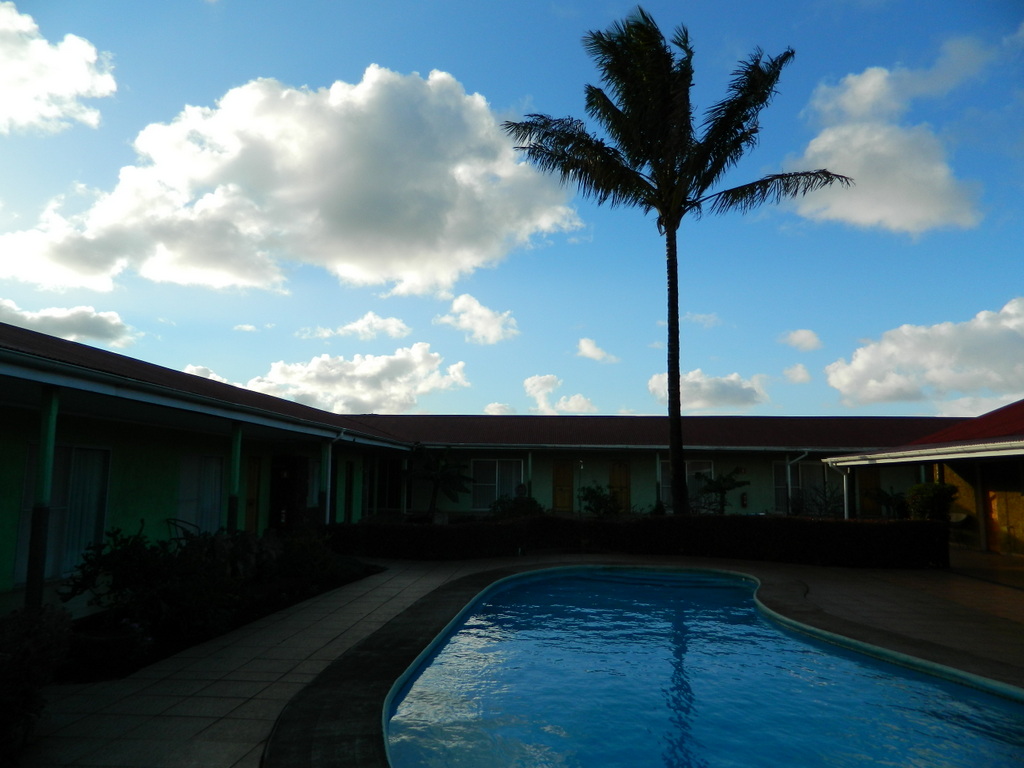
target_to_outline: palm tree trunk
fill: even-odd
[[[668,307],[667,378],[670,466],[673,512],[677,514],[690,514],[688,496],[682,430],[680,372],[679,290],[678,285],[677,242],[677,226],[665,227],[668,294]]]

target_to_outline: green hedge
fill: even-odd
[[[869,521],[738,515],[734,516],[659,516],[620,518],[565,518],[545,516],[503,521],[477,521],[444,525],[368,522],[332,527],[335,549],[355,555],[409,559],[467,559],[514,555],[537,551],[598,552],[731,558],[819,565],[888,568],[948,568],[948,532],[946,523],[931,521]]]
[[[323,527],[308,527],[278,535],[271,531],[260,538],[244,531],[192,532],[184,530],[173,540],[151,540],[140,531],[132,535],[113,528],[104,541],[88,548],[71,578],[66,581],[60,593],[65,600],[84,595],[100,612],[75,622],[67,665],[59,671],[63,680],[80,681],[123,676],[144,664],[320,593],[380,570],[334,552]]]

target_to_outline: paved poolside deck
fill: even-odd
[[[501,576],[530,569],[582,563],[646,564],[718,568],[750,574],[762,580],[759,598],[770,610],[817,628],[1024,690],[1024,559],[953,550],[951,571],[910,571],[825,568],[745,561],[587,556],[545,556],[457,562],[386,562],[388,570],[305,602],[145,668],[124,680],[49,688],[49,704],[36,741],[22,758],[23,767],[64,766],[175,768],[186,766],[221,768],[316,766],[384,766],[380,728],[382,699],[397,676],[447,621],[478,591]]]

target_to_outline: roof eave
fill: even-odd
[[[167,386],[121,376],[56,360],[48,359],[9,349],[0,349],[0,374],[25,379],[52,386],[67,388],[204,414],[244,423],[302,433],[314,437],[345,439],[362,444],[409,449],[408,443],[370,436],[343,426],[310,420],[179,390]]]
[[[822,460],[833,467],[857,466],[880,464],[890,464],[943,461],[961,459],[993,458],[1024,455],[1024,438],[1019,440],[928,447],[909,450],[886,451],[857,455],[829,457]]]
[[[432,441],[421,440],[418,445],[429,448],[444,448],[464,450],[624,450],[669,451],[669,444],[615,444],[603,443],[591,444],[555,443],[472,442]],[[782,445],[762,446],[738,445],[684,445],[684,451],[721,451],[749,453],[833,453],[838,451],[871,450],[875,447],[855,446],[786,446]]]

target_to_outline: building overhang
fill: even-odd
[[[461,442],[442,441],[422,441],[418,444],[425,448],[436,449],[502,451],[629,451],[668,452],[671,448],[666,444],[618,444],[604,443],[588,444],[542,443]],[[684,450],[689,453],[722,453],[797,454],[826,454],[838,451],[856,451],[857,447],[788,446],[712,445],[684,445]]]
[[[226,431],[235,423],[292,437],[313,438],[408,450],[410,446],[403,442],[364,434],[343,425],[303,418],[184,391],[160,384],[132,379],[63,362],[5,349],[0,351],[0,376],[30,385],[54,387],[77,394],[77,405],[82,414],[115,420],[148,421],[158,411],[179,415],[160,420],[166,425],[210,431],[210,424],[220,423]],[[5,393],[8,404],[35,407],[31,398],[20,398],[12,385]]]
[[[1024,456],[1024,437],[998,441],[929,445],[855,455],[834,456],[822,460],[834,468],[886,464],[921,463],[931,463],[967,459],[1001,458],[1017,456]]]

